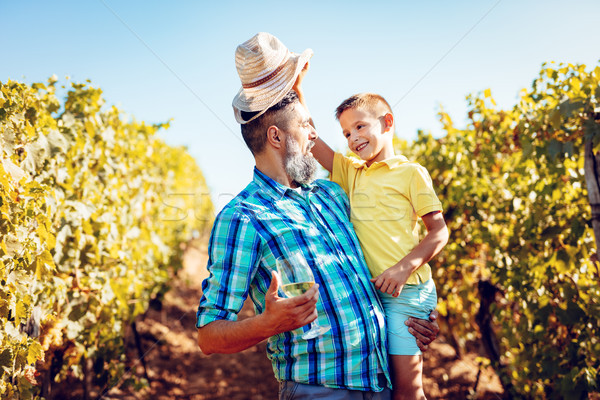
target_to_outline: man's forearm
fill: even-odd
[[[265,296],[265,305],[262,313],[240,321],[216,320],[198,329],[198,345],[205,354],[220,353],[235,353],[253,346],[274,335],[299,328],[311,322],[317,318],[316,305],[318,298],[319,285],[315,284],[302,295],[289,298],[282,298],[278,296],[278,289],[281,281],[276,272],[272,272],[273,278]]]
[[[208,355],[214,353],[234,353],[242,351],[255,345],[261,342],[274,334],[269,332],[262,320],[262,314],[261,314],[239,321],[216,320],[198,329],[198,344],[203,352]]]

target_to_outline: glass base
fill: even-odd
[[[302,334],[302,338],[306,340],[315,338],[322,335],[330,330],[330,326],[325,326],[315,325],[317,326],[313,326],[307,331]]]

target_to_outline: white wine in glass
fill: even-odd
[[[304,293],[310,289],[314,284],[314,282],[301,282],[299,283],[294,283],[282,285],[282,291],[289,297],[293,297],[298,296]]]
[[[311,269],[301,252],[297,251],[290,254],[291,255],[281,257],[276,260],[277,269],[282,281],[282,291],[289,297],[294,297],[302,294],[309,290],[314,284],[314,277]],[[317,319],[309,324],[309,330],[302,335],[302,339],[311,339],[317,337],[330,330],[330,326],[320,326]]]

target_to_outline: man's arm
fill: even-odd
[[[249,348],[274,335],[299,328],[315,320],[317,316],[316,305],[318,297],[318,283],[302,295],[290,298],[282,298],[278,296],[279,278],[276,273],[273,273],[271,283],[265,297],[265,309],[263,313],[240,321],[216,320],[198,329],[198,345],[205,354],[220,353],[235,353]]]

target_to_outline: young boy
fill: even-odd
[[[426,319],[436,306],[437,297],[430,266],[426,263],[444,247],[448,240],[448,231],[441,212],[442,208],[433,188],[431,178],[425,168],[401,155],[395,155],[393,146],[394,120],[391,108],[384,98],[376,94],[365,93],[355,95],[343,101],[335,112],[351,150],[363,160],[358,160],[335,153],[319,138],[312,151],[319,163],[331,173],[331,180],[339,184],[349,196],[351,205],[351,219],[373,278],[371,280],[380,292],[380,298],[385,309],[394,389],[394,399],[425,399],[422,382],[422,356],[415,339],[409,332],[405,322],[409,316]],[[425,237],[419,243],[417,221],[420,216],[427,230]],[[294,88],[304,102],[300,83],[306,71],[302,72]]]

